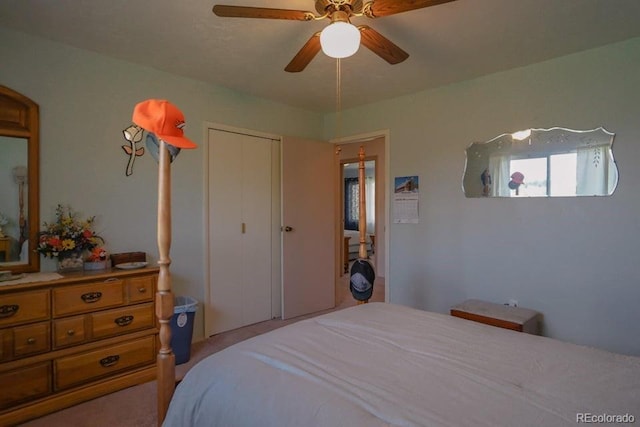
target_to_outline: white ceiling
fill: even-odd
[[[311,35],[328,24],[327,20],[311,22],[217,17],[211,12],[214,4],[267,7],[316,11],[312,0],[0,0],[0,25],[106,55],[233,89],[256,96],[315,111],[330,112],[336,109],[336,62],[320,53],[302,73],[286,73],[284,68]],[[353,57],[342,60],[342,109],[348,108],[476,77],[631,38],[640,36],[640,0],[457,0],[449,3],[375,19],[362,17],[351,20],[355,24],[368,24],[411,55],[404,63],[391,66],[363,46]]]

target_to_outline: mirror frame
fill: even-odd
[[[39,226],[39,105],[27,97],[7,87],[0,85],[0,135],[3,136],[23,138],[27,140],[28,174],[27,219],[29,250],[28,255],[28,262],[23,264],[0,265],[0,271],[9,270],[13,273],[40,272],[40,256],[35,250],[38,244]]]

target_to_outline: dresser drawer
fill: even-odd
[[[50,312],[49,289],[0,295],[0,327],[13,325],[48,319]]]
[[[130,302],[139,302],[152,301],[154,296],[156,275],[150,276],[135,277],[126,280],[126,284],[127,294]]]
[[[39,353],[50,350],[50,323],[48,322],[16,327],[13,328],[14,342],[14,357],[22,357]]]
[[[53,289],[53,313],[55,317],[98,310],[123,304],[123,281],[119,279],[108,279],[103,282],[92,283],[80,285],[66,286]]]
[[[23,402],[44,396],[52,392],[51,379],[51,366],[50,362],[45,362],[1,373],[0,374],[0,384],[2,388],[2,393],[0,393],[0,410],[4,409]]]
[[[154,326],[154,308],[152,303],[135,305],[109,310],[91,314],[92,336],[95,339],[108,337],[146,328],[150,328]]]
[[[12,354],[12,329],[0,329],[0,361],[4,361],[9,359]]]
[[[66,389],[90,381],[105,377],[137,367],[152,364],[155,359],[155,335],[138,339],[71,356],[64,357],[54,361],[55,385],[56,390]]]
[[[76,316],[71,318],[56,319],[54,322],[54,332],[53,337],[54,343],[54,347],[58,348],[81,343],[88,337],[85,330],[85,316]]]

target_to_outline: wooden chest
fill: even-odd
[[[0,383],[4,391],[0,394],[0,425],[13,425],[124,388],[154,379],[158,332],[154,310],[154,301],[158,272],[158,268],[144,268],[135,270],[111,270],[71,273],[58,280],[0,286]]]
[[[540,334],[540,313],[530,309],[519,307],[513,307],[474,299],[470,299],[451,308],[450,313],[453,316],[462,318],[494,326],[521,332],[536,334]]]

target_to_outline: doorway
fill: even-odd
[[[341,160],[342,175],[341,182],[341,205],[343,229],[343,245],[342,249],[343,273],[347,273],[350,262],[358,258],[360,242],[360,228],[365,227],[365,244],[368,258],[376,266],[375,251],[376,213],[376,158],[365,161],[365,200],[366,224],[360,224],[360,200],[361,196],[359,182],[359,160]]]
[[[345,275],[345,253],[348,249],[344,239],[352,232],[348,252],[356,252],[348,255],[349,263],[353,261],[352,257],[357,256],[357,249],[359,244],[359,231],[349,231],[349,227],[345,223],[345,164],[354,162],[357,174],[359,147],[363,146],[365,150],[365,165],[369,162],[373,163],[372,170],[375,184],[373,214],[374,224],[368,224],[367,233],[367,249],[376,270],[376,282],[384,286],[384,301],[389,301],[390,286],[385,276],[388,270],[387,241],[386,233],[388,218],[389,202],[387,193],[389,177],[389,162],[388,131],[380,131],[373,133],[344,138],[337,141],[331,141],[336,145],[339,158],[340,167],[336,169],[338,175],[336,179],[337,191],[336,227],[337,255],[339,262],[338,280],[336,280],[336,301],[340,301],[344,294],[344,285],[348,286],[349,280],[348,267]],[[370,242],[372,236],[375,242]],[[374,293],[376,288],[374,283]],[[368,195],[367,199],[372,198]]]

